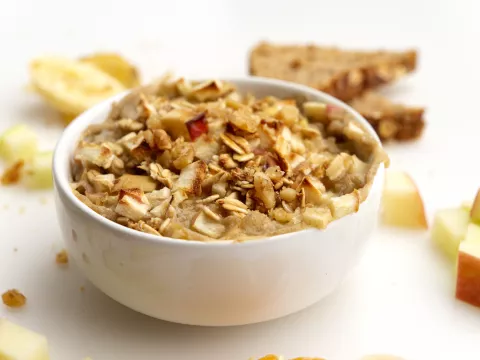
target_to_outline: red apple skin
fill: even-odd
[[[202,135],[208,133],[208,124],[206,120],[206,113],[202,113],[185,123],[189,133],[191,140],[193,141]]]
[[[480,258],[471,255],[460,251],[458,261],[458,267],[456,291],[456,298],[477,307],[480,307]]]

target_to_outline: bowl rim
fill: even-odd
[[[317,232],[322,233],[333,227],[341,226],[341,222],[346,218],[358,214],[362,209],[364,204],[371,199],[373,191],[380,191],[380,184],[383,177],[385,168],[383,162],[378,168],[373,179],[373,183],[368,195],[357,212],[336,220],[329,224],[326,229],[309,228],[295,232],[244,241],[226,240],[205,241],[197,240],[184,240],[155,235],[142,232],[121,225],[102,216],[91,209],[77,198],[71,190],[69,178],[71,150],[72,141],[77,143],[82,132],[96,118],[98,113],[104,112],[106,107],[110,108],[113,103],[120,100],[132,90],[128,90],[104,100],[81,114],[77,117],[66,127],[56,145],[53,157],[53,175],[55,191],[59,197],[67,201],[84,215],[91,218],[110,230],[130,237],[149,242],[160,243],[177,246],[198,246],[231,247],[233,243],[236,247],[255,246],[272,242],[283,241],[297,235],[307,232]],[[350,106],[338,99],[321,91],[307,86],[286,81],[255,76],[231,77],[221,77],[220,80],[230,82],[234,84],[269,85],[294,92],[306,94],[325,102],[342,108],[349,112],[376,141],[382,146],[380,139],[366,119]],[[193,78],[194,81],[203,81],[208,78]]]

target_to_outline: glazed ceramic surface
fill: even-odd
[[[135,231],[112,222],[95,213],[77,199],[70,190],[70,164],[73,151],[82,132],[89,124],[103,122],[113,102],[122,98],[123,94],[99,104],[75,119],[63,134],[56,148],[54,159],[54,173],[57,213],[68,252],[91,282],[113,299],[139,312],[168,321],[194,325],[219,326],[249,324],[277,318],[296,312],[322,299],[335,289],[359,260],[366,243],[375,228],[380,201],[384,172],[383,165],[379,168],[368,198],[362,203],[358,212],[333,222],[325,230],[311,229],[269,238],[242,243],[219,242],[206,243],[165,238]],[[305,97],[309,100],[317,100],[345,108],[374,136],[376,136],[365,120],[345,104],[321,92],[291,83],[259,78],[226,79],[233,82],[242,93],[250,92],[259,97],[270,95],[281,97]]]

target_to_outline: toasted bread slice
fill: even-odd
[[[415,69],[417,56],[415,51],[396,52],[382,51],[346,51],[335,48],[321,47],[310,45],[297,46],[289,45],[273,45],[266,43],[261,43],[252,50],[250,57],[250,74],[260,76],[281,79],[307,85],[328,93],[344,101],[349,101],[360,95],[366,90],[374,88],[380,85],[389,83]]]
[[[419,107],[409,107],[391,102],[390,100],[372,91],[369,91],[349,102],[349,104],[368,120],[374,128],[382,141],[394,139],[397,140],[411,140],[420,137],[424,128],[425,124],[423,117],[424,113],[424,109]]]

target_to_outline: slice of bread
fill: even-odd
[[[416,68],[416,51],[395,52],[383,51],[346,51],[335,48],[323,47],[308,45],[299,46],[289,45],[273,45],[266,43],[261,43],[252,50],[250,57],[250,74],[253,75],[281,79],[307,85],[328,93],[344,101],[349,101],[360,95],[365,91],[393,81]]]
[[[261,43],[252,50],[250,58],[250,74],[253,75],[280,79],[300,83],[321,90],[347,102],[364,116],[373,126],[382,140],[409,140],[417,138],[421,135],[425,124],[423,117],[424,109],[416,107],[409,107],[394,103],[371,90],[381,85],[390,83],[415,69],[417,55],[415,51],[396,52],[382,51],[346,51],[335,48],[321,47],[310,45],[273,45],[265,43]]]
[[[424,109],[419,107],[407,107],[403,105],[394,103],[380,94],[369,91],[349,102],[350,105],[367,119],[374,128],[381,139],[384,141],[393,139],[398,140],[411,140],[420,137],[423,131],[425,124],[424,117]]]

